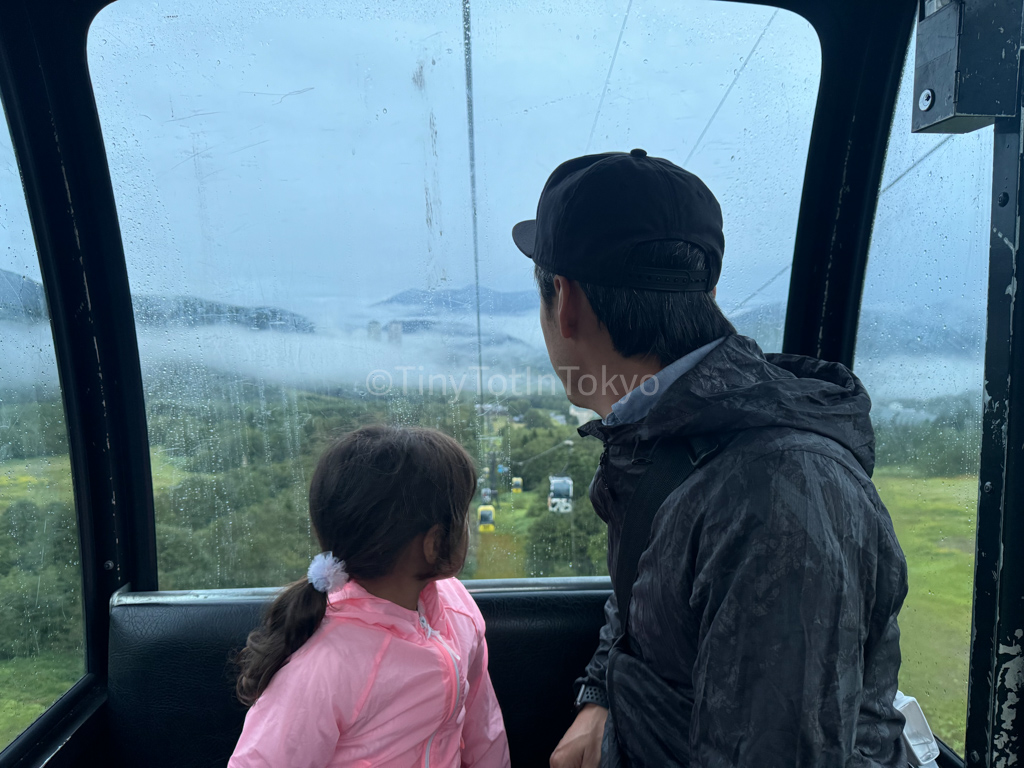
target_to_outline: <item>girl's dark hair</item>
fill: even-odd
[[[456,440],[436,430],[411,427],[369,426],[348,434],[324,450],[312,477],[309,503],[312,526],[322,550],[331,552],[346,564],[347,573],[354,579],[372,579],[390,574],[401,552],[416,538],[437,525],[441,531],[438,564],[425,578],[455,576],[467,528],[468,508],[476,487],[476,472],[471,458]],[[252,705],[290,656],[308,640],[321,623],[327,609],[327,595],[314,589],[305,577],[287,586],[270,606],[260,626],[252,632],[236,660],[239,669],[236,690],[239,701]]]
[[[608,329],[616,351],[624,357],[653,355],[666,365],[721,337],[735,334],[736,330],[720,309],[711,293],[691,292],[671,292],[596,285],[579,282],[598,320]],[[685,242],[657,241],[636,246],[630,253],[630,264],[646,267],[703,270],[709,268],[706,253],[698,246]],[[554,274],[538,266],[535,275],[544,305],[549,308],[555,295]]]

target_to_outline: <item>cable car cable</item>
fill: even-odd
[[[748,55],[743,61],[715,109],[682,164],[685,169],[688,165],[710,127],[745,68],[753,56],[771,24],[779,12],[777,9],[771,16],[752,47]]]
[[[471,27],[470,0],[463,0],[462,6],[463,26],[463,38],[467,115],[467,130],[469,162],[475,284],[476,321],[478,350],[478,388],[477,399],[479,408],[478,421],[484,417],[484,394],[482,378],[482,337],[480,283],[477,194],[475,152],[475,131],[472,68]],[[481,428],[478,422],[478,435]]]
[[[558,474],[561,475],[565,475],[571,460],[571,450],[569,455],[567,458],[565,463],[561,469]]]
[[[565,446],[574,447],[574,442],[570,440],[563,440],[551,448],[545,450],[526,459],[518,461],[510,461],[510,465],[515,464],[521,467],[538,458]]]
[[[878,199],[880,198],[908,175],[921,163],[932,155],[957,134],[949,134],[913,163],[890,183],[879,192]]]
[[[633,1],[629,0],[612,57],[599,102],[586,147],[583,155],[589,154],[590,149],[605,97],[621,43],[626,25],[627,24]]]
[[[745,304],[758,295],[767,288],[786,272],[791,269],[792,264],[788,264],[752,293],[728,311],[728,314],[732,314],[742,308]]]
[[[878,195],[879,199],[907,176],[919,165],[935,153],[956,134],[950,134],[945,137],[903,171],[890,183],[880,190]],[[773,283],[787,271],[791,269],[792,265],[788,264],[766,282],[743,300],[729,310],[729,314],[735,313]]]

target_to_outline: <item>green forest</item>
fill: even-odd
[[[463,579],[607,574],[605,530],[587,500],[587,489],[601,451],[600,442],[577,435],[576,422],[564,397],[549,395],[506,401],[480,409],[473,402],[409,397],[391,399],[274,387],[205,372],[182,394],[181,373],[165,377],[147,392],[161,589],[185,589],[280,585],[302,576],[316,547],[311,538],[305,502],[309,478],[319,452],[330,439],[364,423],[431,425],[456,437],[479,462],[483,483],[496,491],[494,533],[474,533]],[[901,616],[903,656],[901,690],[918,698],[936,733],[959,752],[963,749],[980,421],[979,405],[966,398],[948,398],[911,404],[928,419],[877,422],[878,460],[875,482],[890,511],[910,566],[911,592]],[[83,673],[82,621],[77,536],[61,403],[10,398],[0,403],[0,425],[8,425],[0,451],[0,590],[0,749],[17,735]],[[565,473],[574,479],[574,512],[564,515],[547,511],[548,475]],[[511,493],[511,476],[523,477],[523,493]]]

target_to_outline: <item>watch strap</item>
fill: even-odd
[[[583,685],[580,690],[575,703],[577,711],[578,711],[588,704],[596,704],[607,709],[609,705],[608,697],[606,691],[602,688],[597,686]]]

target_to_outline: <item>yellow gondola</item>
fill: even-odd
[[[482,533],[491,533],[495,531],[494,517],[495,513],[494,505],[487,504],[478,506],[478,530]]]
[[[520,477],[513,477],[511,481],[511,493],[522,493],[523,489],[523,479]]]

